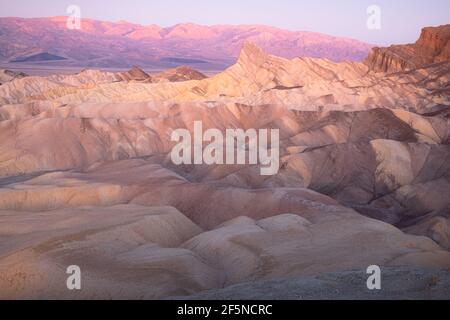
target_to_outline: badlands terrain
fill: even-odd
[[[150,299],[173,298],[281,298],[298,299],[321,298],[450,298],[450,96],[449,26],[425,29],[417,43],[402,47],[374,48],[364,63],[302,57],[288,59],[269,54],[255,44],[245,42],[235,64],[210,78],[186,66],[157,74],[148,74],[137,68],[117,73],[89,70],[74,75],[28,76],[5,71],[0,91],[0,298],[87,298],[91,299],[126,298]],[[280,171],[274,176],[261,176],[259,165],[174,165],[169,155],[174,146],[170,134],[181,127],[193,131],[194,121],[202,121],[204,128],[280,129]],[[386,275],[385,292],[369,293],[366,286],[366,268],[379,264]],[[69,291],[66,286],[67,266],[79,265],[82,272],[82,291]]]

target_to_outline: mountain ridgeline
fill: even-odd
[[[360,61],[366,57],[372,46],[355,40],[330,36],[318,33],[290,31],[262,25],[243,25],[237,26],[227,25],[207,26],[185,23],[166,28],[155,25],[144,26],[125,22],[110,22],[82,19],[80,30],[69,30],[66,26],[67,17],[25,19],[21,18],[0,18],[0,62],[44,62],[62,66],[103,67],[130,67],[134,65],[157,69],[175,67],[179,65],[187,65],[199,68],[219,70],[224,69],[234,63],[242,45],[246,41],[252,42],[273,54],[287,58],[303,56],[329,59],[333,61],[341,61],[345,60]],[[38,37],[40,42],[34,41]]]

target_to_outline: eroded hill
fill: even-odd
[[[247,42],[235,64],[223,72],[205,79],[192,72],[182,73],[195,77],[187,81],[172,77],[174,71],[163,73],[168,79],[160,81],[136,68],[127,73],[115,73],[87,70],[75,75],[60,75],[16,79],[0,86],[0,254],[0,298],[48,297],[55,298],[72,296],[65,287],[65,265],[79,264],[85,275],[86,288],[77,298],[160,298],[193,294],[210,289],[218,289],[241,283],[293,277],[314,277],[325,273],[364,269],[370,265],[446,269],[450,267],[448,240],[450,173],[449,60],[393,74],[371,71],[365,64],[306,58],[286,59],[271,55]],[[182,128],[193,132],[194,121],[202,121],[204,129],[216,128],[223,132],[230,128],[280,129],[280,170],[276,176],[261,176],[259,165],[174,165],[169,155],[174,146],[170,132]]]

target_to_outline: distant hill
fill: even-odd
[[[11,61],[11,62],[15,63],[24,62],[30,62],[49,61],[53,61],[66,60],[66,58],[55,55],[50,54],[46,52],[42,53],[41,53],[25,57],[18,58]]]

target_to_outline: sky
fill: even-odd
[[[297,0],[146,0],[0,0],[0,16],[32,17],[62,16],[67,14],[66,10],[69,5],[78,5],[81,9],[82,18],[87,18],[110,21],[124,20],[145,25],[156,24],[165,27],[187,22],[207,25],[222,24],[258,24],[269,25],[295,31],[312,31],[357,39],[373,44],[385,45],[416,42],[422,27],[450,24],[450,0],[315,0],[311,1]],[[366,9],[373,4],[380,8],[380,29],[369,29],[366,24],[370,17]]]

